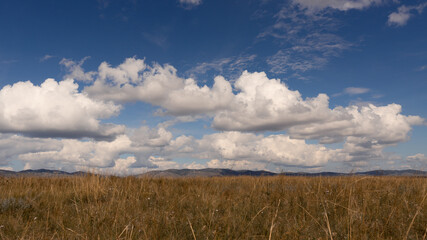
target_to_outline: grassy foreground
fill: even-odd
[[[124,178],[89,175],[80,177],[60,178],[0,178],[0,239],[427,239],[427,178],[391,177],[234,177],[208,178],[162,179],[128,177]]]

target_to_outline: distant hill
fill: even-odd
[[[237,170],[213,168],[208,168],[204,169],[180,169],[158,170],[150,171],[143,174],[135,175],[138,177],[168,177],[172,178],[187,177],[209,177],[232,176],[274,176],[278,175],[289,176],[310,176],[314,177],[319,176],[397,176],[422,176],[427,177],[427,172],[418,170],[378,170],[363,172],[348,173],[330,172],[306,173],[308,172],[291,172],[275,173],[267,171]],[[63,177],[81,175],[87,174],[84,172],[71,172],[73,173],[57,170],[40,169],[36,170],[25,170],[16,172],[7,170],[0,170],[0,176],[7,177],[33,176],[42,177]]]
[[[84,172],[74,172],[70,173],[65,171],[57,170],[40,169],[36,170],[25,170],[16,172],[14,171],[4,170],[0,170],[0,176],[7,177],[14,177],[27,176],[48,177],[54,177],[61,176],[59,177],[69,176],[73,176],[85,174]]]
[[[266,171],[237,170],[223,169],[205,168],[207,169],[180,169],[158,170],[152,171],[139,175],[139,176],[162,177],[207,177],[228,176],[273,176],[278,174]]]
[[[273,176],[277,175],[292,176],[357,176],[427,176],[427,172],[423,171],[415,170],[379,170],[363,172],[349,173],[325,172],[314,173],[298,172],[291,172],[275,173],[267,171],[236,170],[226,169],[206,168],[208,169],[179,169],[159,170],[151,171],[138,176],[163,177],[204,177],[227,176]]]

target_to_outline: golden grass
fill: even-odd
[[[88,176],[65,178],[39,178],[35,177],[13,178],[0,178],[0,239],[427,239],[427,178],[393,177],[232,177],[208,178],[161,179],[128,177],[124,178],[89,175]]]

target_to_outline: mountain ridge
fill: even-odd
[[[307,176],[311,177],[322,176],[328,177],[337,176],[418,176],[427,177],[427,171],[415,170],[416,169],[398,170],[376,170],[350,173],[332,172],[318,172],[314,173],[304,172],[284,172],[278,173],[262,170],[236,170],[221,168],[206,168],[204,169],[178,169],[156,170],[151,171],[141,174],[130,175],[130,176],[141,177],[167,177],[171,178],[192,177],[210,177],[233,176]],[[23,176],[50,177],[60,176],[61,177],[70,176],[68,177],[88,174],[85,172],[80,171],[76,172],[68,172],[59,170],[39,169],[34,170],[24,170],[20,171],[0,170],[0,177],[19,177]]]

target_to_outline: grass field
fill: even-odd
[[[0,239],[427,239],[427,178],[405,177],[235,177],[163,179],[128,177],[124,178],[89,175],[87,176],[63,178],[39,178],[35,177],[13,178],[0,178]]]

